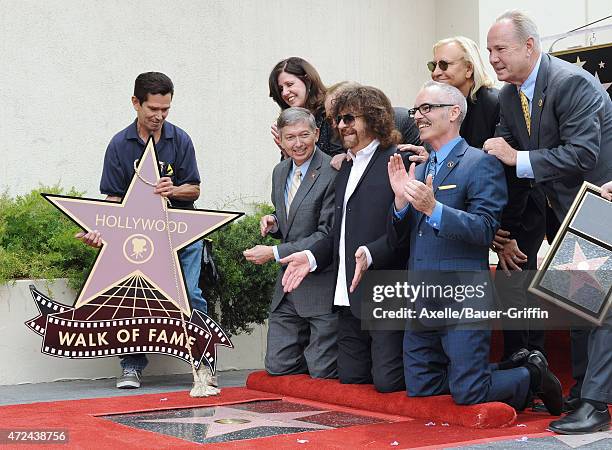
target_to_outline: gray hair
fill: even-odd
[[[315,117],[313,115],[309,110],[301,107],[290,107],[281,111],[276,123],[279,133],[284,127],[296,124],[296,123],[303,122],[307,123],[311,131],[315,131],[317,128]]]
[[[446,103],[456,105],[460,108],[460,113],[458,119],[458,125],[460,126],[464,119],[467,112],[467,103],[466,99],[459,89],[450,85],[430,80],[423,84],[422,89],[427,89],[434,88],[440,90],[442,95],[437,99],[442,103]]]
[[[534,39],[534,47],[536,51],[541,52],[541,43],[537,26],[531,17],[524,12],[516,9],[514,10],[509,10],[500,15],[496,20],[497,23],[503,20],[510,20],[514,26],[516,36],[522,41],[526,42],[530,37]]]

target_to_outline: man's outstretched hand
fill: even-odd
[[[302,251],[294,253],[280,260],[280,264],[286,264],[287,266],[282,279],[282,283],[284,292],[291,292],[297,288],[305,277],[310,273],[310,263],[306,253]]]
[[[354,292],[362,278],[364,273],[368,270],[368,266],[366,253],[364,249],[360,247],[357,250],[355,254],[355,259],[356,263],[354,277],[353,277],[349,291],[352,293]]]

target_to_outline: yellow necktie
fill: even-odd
[[[294,197],[301,183],[301,172],[299,168],[296,168],[293,175],[291,184],[288,192],[287,199],[287,215],[289,215],[289,210]]]
[[[529,101],[527,97],[524,92],[520,89],[519,93],[521,105],[526,125],[529,136],[530,134],[530,128],[531,122],[529,108]]]

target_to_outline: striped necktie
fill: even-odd
[[[296,167],[292,179],[290,187],[288,192],[287,199],[287,215],[288,217],[291,204],[296,193],[299,188],[301,181],[301,172],[299,167]]]
[[[432,177],[432,182],[435,177],[437,168],[437,161],[436,152],[432,150],[430,154],[428,165],[427,175],[431,175]]]
[[[531,122],[529,108],[529,101],[525,93],[521,90],[520,89],[519,93],[521,105],[526,125],[529,136],[530,134],[530,128]]]

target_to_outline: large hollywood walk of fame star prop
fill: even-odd
[[[239,217],[243,213],[177,208],[169,207],[166,199],[153,191],[160,178],[158,161],[153,139],[149,138],[126,193],[120,202],[44,194],[45,198],[86,231],[99,230],[103,244],[89,274],[72,307],[55,302],[31,285],[31,292],[41,314],[25,324],[43,337],[42,352],[54,356],[74,358],[92,358],[144,352],[168,354],[192,362],[198,367],[203,359],[215,371],[217,345],[233,347],[226,333],[208,316],[190,307],[178,251]]]
[[[602,198],[598,187],[585,182],[577,196],[531,284],[528,290],[597,325],[601,325],[609,313],[612,300],[612,225],[612,202]]]

